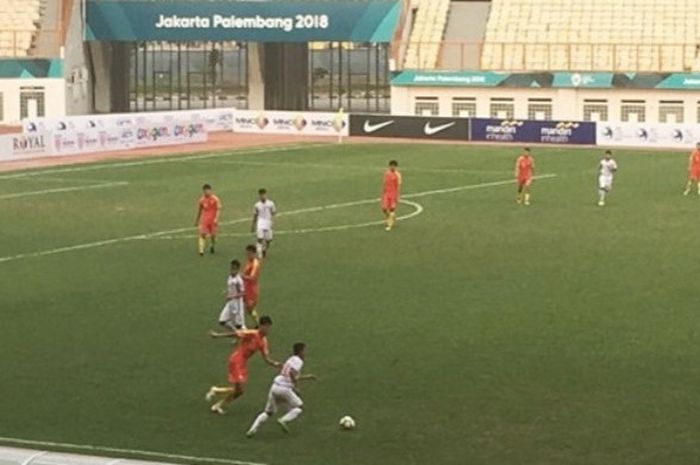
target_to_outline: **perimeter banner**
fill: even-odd
[[[525,120],[512,120],[477,118],[471,120],[471,140],[477,141],[530,143],[596,145],[596,124],[591,122],[547,121]]]
[[[395,116],[391,115],[359,115],[353,114],[350,119],[350,135],[355,136],[386,137],[395,137],[440,140],[468,140],[469,134],[469,122],[468,118],[450,117]]]
[[[348,126],[348,115],[339,113],[275,111],[236,110],[233,117],[233,131],[243,133],[283,134],[321,136],[345,136],[349,135]]]
[[[683,148],[690,149],[700,142],[700,125],[675,124],[667,123],[636,123],[626,122],[616,123],[604,122],[598,124],[598,144],[602,146],[617,146],[663,148]]]
[[[399,20],[402,4],[400,0],[312,1],[242,1],[220,0],[197,1],[193,0],[167,1],[137,0],[86,0],[85,31],[86,41],[213,41],[292,42],[328,41],[377,42],[390,42]]]

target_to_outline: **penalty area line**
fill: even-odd
[[[173,235],[193,231],[196,227],[184,227],[174,229],[98,241],[62,247],[40,251],[23,253],[15,255],[0,257],[0,263],[70,252],[136,240],[148,239],[160,236]],[[460,192],[470,190],[514,184],[514,179],[488,182],[435,190],[412,193],[401,195],[405,199],[417,198],[426,196]],[[377,198],[321,206],[311,207],[278,213],[277,217],[341,208],[378,202]],[[249,217],[219,223],[221,225],[229,225],[251,221]],[[555,174],[545,174],[538,176],[533,179],[551,179],[558,176]]]
[[[36,447],[46,447],[54,449],[59,449],[63,451],[83,451],[97,453],[116,454],[120,454],[144,458],[169,459],[194,463],[205,463],[235,465],[267,465],[263,463],[222,458],[202,457],[143,450],[79,444],[64,443],[5,437],[0,437],[0,444],[9,445],[20,445]]]

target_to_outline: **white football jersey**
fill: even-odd
[[[265,202],[261,201],[257,201],[254,207],[254,211],[257,215],[257,229],[271,229],[272,227],[273,217],[276,212],[276,207],[274,202],[267,198]]]
[[[298,376],[301,372],[304,362],[300,357],[295,355],[288,358],[283,365],[280,371],[279,375],[275,376],[274,383],[280,386],[293,388],[295,385],[291,377],[291,371],[294,370]]]
[[[608,159],[610,160],[603,159],[600,161],[599,170],[599,174],[602,176],[613,176],[617,169],[617,165],[614,159]]]
[[[240,274],[236,274],[235,276],[229,275],[227,282],[227,296],[233,303],[238,305],[242,310],[244,302],[242,294],[244,293],[245,287],[244,282]],[[240,294],[241,296],[237,297],[233,297]]]

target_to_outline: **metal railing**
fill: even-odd
[[[485,42],[429,42],[395,41],[392,46],[394,52],[398,51],[397,69],[440,70],[523,71],[588,71],[611,72],[687,72],[700,71],[700,44],[645,44],[561,43]]]

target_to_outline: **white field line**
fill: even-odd
[[[60,193],[90,190],[108,188],[128,185],[129,183],[125,181],[121,181],[117,182],[107,182],[99,184],[76,186],[60,188],[38,190],[36,191],[19,192],[10,194],[6,194],[0,195],[0,200],[19,198],[30,196],[44,195],[56,193]]]
[[[362,223],[339,225],[320,227],[298,229],[286,230],[275,230],[273,234],[277,235],[303,234],[312,233],[339,231],[374,226],[384,224],[385,220],[375,221]],[[414,211],[396,218],[397,222],[413,218],[423,213],[424,209],[422,205],[416,202],[405,200],[400,200],[401,203],[409,205],[413,207]],[[161,239],[165,240],[190,239],[196,237],[196,234],[184,235],[153,236],[143,239]],[[216,237],[249,237],[252,233],[226,233],[220,234]],[[377,199],[373,199],[372,203],[377,202]],[[344,204],[346,207],[351,205]],[[368,203],[363,200],[362,203]]]
[[[4,437],[0,437],[0,443],[18,445],[37,447],[47,447],[55,449],[60,449],[64,451],[85,451],[102,454],[119,454],[168,460],[169,459],[185,461],[192,463],[206,463],[236,465],[266,465],[262,463],[220,458],[200,457],[141,450],[76,444],[53,442]]]
[[[84,165],[46,170],[24,171],[12,174],[0,175],[0,180],[5,179],[14,179],[54,174],[78,172],[93,171],[104,169],[118,168],[167,163],[176,163],[196,160],[227,157],[239,155],[290,151],[329,146],[329,144],[298,144],[296,145],[269,147],[263,147],[247,150],[240,150],[208,152],[187,156],[179,156],[175,155],[165,158],[144,159],[131,161],[104,163],[91,165]]]
[[[300,163],[283,161],[279,162],[251,161],[239,160],[217,160],[215,164],[225,164],[247,166],[259,166],[263,167],[272,166],[296,166],[300,168],[308,168],[331,169],[339,170],[348,169],[376,172],[382,172],[387,168],[381,167],[375,167],[363,165],[332,164],[328,163]],[[405,168],[401,170],[404,173],[418,172],[425,173],[457,173],[480,174],[507,174],[512,172],[512,170],[475,170],[456,168]]]
[[[56,248],[35,252],[29,252],[10,256],[0,257],[0,263],[57,254],[98,247],[135,240],[148,239],[159,236],[176,234],[196,230],[194,226],[174,229],[117,238]],[[421,192],[402,195],[404,199],[449,193],[513,184],[513,179],[489,182]],[[378,202],[378,198],[364,200],[298,209],[279,213],[277,216],[293,215],[347,207]],[[250,216],[220,223],[220,225],[228,225],[250,221]],[[545,174],[535,177],[535,179],[550,179],[556,177],[556,174]]]

